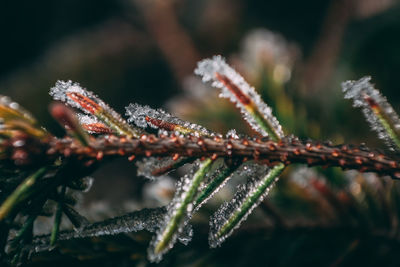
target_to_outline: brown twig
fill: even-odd
[[[303,142],[295,138],[287,138],[279,142],[261,139],[235,139],[231,138],[225,139],[218,137],[214,138],[167,136],[142,135],[140,139],[132,139],[110,135],[92,138],[88,147],[83,146],[77,141],[69,137],[61,138],[50,138],[46,142],[36,143],[26,140],[22,142],[10,141],[6,150],[10,157],[3,157],[0,161],[0,165],[14,160],[16,164],[20,166],[34,164],[43,161],[48,161],[58,157],[81,159],[86,164],[97,162],[107,158],[123,157],[134,158],[157,156],[155,157],[172,156],[176,159],[183,157],[195,157],[199,158],[208,157],[214,159],[218,157],[233,158],[238,158],[244,161],[253,159],[271,166],[281,161],[287,165],[293,163],[302,163],[310,166],[339,167],[346,169],[353,169],[363,172],[373,172],[383,175],[389,175],[393,178],[400,178],[400,167],[398,158],[392,155],[388,155],[378,151],[371,150],[363,146],[341,145],[334,146],[328,143],[320,143],[315,141]],[[22,154],[26,156],[22,162],[15,154]],[[16,142],[19,146],[13,146]]]
[[[356,147],[349,145],[342,145],[336,146],[314,142],[301,142],[297,139],[286,139],[280,142],[274,142],[269,140],[253,139],[232,139],[212,138],[167,136],[157,137],[153,135],[144,135],[139,139],[128,139],[123,137],[109,136],[92,139],[90,147],[84,147],[70,138],[54,139],[50,142],[47,152],[48,156],[76,157],[88,160],[99,160],[106,158],[135,155],[135,157],[164,156],[180,155],[178,157],[212,157],[240,158],[244,160],[254,159],[270,165],[280,161],[286,164],[297,163],[304,163],[310,166],[339,167],[358,170],[364,172],[374,172],[384,175],[389,175],[393,178],[400,178],[400,165],[397,159],[377,151],[373,151],[365,147]]]

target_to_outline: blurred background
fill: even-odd
[[[398,0],[314,0],[304,1],[274,0],[263,1],[255,0],[88,0],[84,1],[70,0],[44,1],[3,1],[0,10],[0,94],[8,95],[32,112],[45,127],[61,136],[64,132],[49,116],[47,107],[51,101],[48,91],[58,80],[73,80],[97,94],[123,115],[125,106],[132,102],[163,108],[180,117],[224,133],[232,128],[251,135],[251,130],[243,123],[231,104],[217,98],[217,92],[200,83],[199,79],[192,74],[198,60],[218,54],[224,56],[260,93],[266,102],[271,105],[287,132],[303,137],[349,143],[365,142],[372,147],[382,147],[382,144],[370,130],[360,111],[352,108],[352,103],[343,99],[340,83],[349,79],[358,79],[366,75],[372,76],[372,80],[398,111],[400,83],[396,82],[400,68],[400,6]],[[124,159],[105,165],[93,175],[96,179],[92,190],[86,194],[84,206],[102,211],[105,202],[110,216],[147,206],[165,205],[173,194],[174,180],[168,177],[158,183],[149,183],[144,179],[135,175],[135,166]]]

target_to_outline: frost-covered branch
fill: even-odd
[[[110,136],[102,138],[93,139],[89,148],[85,148],[71,138],[55,139],[50,143],[46,153],[50,157],[75,157],[90,160],[101,160],[112,157],[131,156],[140,157],[177,155],[181,157],[211,157],[240,158],[244,160],[253,159],[259,160],[267,164],[275,162],[281,162],[286,164],[297,163],[303,163],[313,166],[323,166],[330,167],[337,166],[347,169],[354,169],[362,171],[369,171],[398,177],[400,173],[400,167],[398,159],[378,151],[370,150],[364,146],[340,145],[334,146],[327,143],[321,143],[312,141],[302,142],[296,139],[284,139],[279,142],[257,139],[234,139],[187,137],[172,136],[157,137],[153,135],[144,135],[139,139],[127,139],[123,137]]]

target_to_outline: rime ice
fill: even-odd
[[[78,93],[93,99],[93,98],[97,98],[94,94],[90,92],[83,89],[79,84],[80,83],[74,83],[70,80],[65,82],[66,81],[60,81],[60,80],[56,82],[55,87],[50,88],[50,94],[53,98],[54,100],[58,100],[63,102],[66,103],[72,107],[74,107],[80,109],[85,112],[87,112],[86,110],[82,109],[80,105],[74,101],[70,99],[67,95],[67,93]]]
[[[78,119],[80,124],[83,125],[87,125],[100,123],[100,122],[95,116],[91,115],[86,115],[79,113],[78,114]],[[92,134],[96,133],[95,131],[87,130],[86,130],[87,132]]]
[[[367,76],[357,81],[347,81],[342,84],[342,89],[345,94],[345,99],[353,99],[353,106],[362,108],[364,114],[372,129],[378,133],[379,138],[383,139],[392,150],[400,150],[400,149],[393,139],[387,128],[383,125],[381,120],[374,112],[368,100],[369,98],[378,106],[379,110],[385,117],[388,121],[389,127],[392,126],[394,131],[398,134],[400,130],[400,120],[397,114],[392,107],[387,101],[385,97],[381,95],[379,91],[370,83],[371,77]]]
[[[277,119],[272,114],[271,108],[263,102],[260,96],[256,93],[255,89],[248,84],[241,75],[237,73],[234,69],[229,66],[221,56],[215,56],[211,59],[206,59],[199,62],[197,67],[194,73],[202,77],[203,82],[211,82],[212,86],[221,89],[220,97],[230,99],[231,102],[235,103],[240,110],[246,120],[252,127],[256,131],[267,137],[269,133],[262,127],[259,124],[252,114],[234,93],[231,92],[221,81],[216,78],[216,73],[227,77],[245,96],[251,100],[252,104],[258,109],[260,113],[270,126],[279,138],[283,138],[284,134],[281,126]]]
[[[226,138],[238,139],[240,138],[236,130],[234,129],[229,130],[226,134]]]
[[[80,113],[79,112],[78,117],[80,124],[92,124],[99,123],[99,120],[95,117],[91,115],[85,115]]]

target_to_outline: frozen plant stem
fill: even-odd
[[[116,112],[95,95],[91,92],[83,88],[77,83],[72,83],[72,81],[57,81],[56,86],[50,89],[50,94],[55,100],[59,100],[75,108],[79,109],[85,113],[93,116],[103,123],[112,130],[114,134],[137,138],[140,137],[140,131],[132,127]]]
[[[66,128],[68,133],[73,137],[80,141],[82,145],[87,146],[88,146],[89,142],[89,137],[85,131],[81,126],[78,120],[73,112],[66,106],[60,103],[56,103],[51,106],[50,111],[53,118],[54,118],[62,125]]]
[[[236,72],[233,68],[229,66],[221,56],[214,56],[213,58],[200,61],[195,71],[196,74],[202,77],[203,82],[211,82],[212,86],[221,89],[220,97],[227,98],[239,108],[244,118],[254,130],[264,136],[269,136],[270,140],[278,141],[284,137],[282,127],[277,119],[273,116],[271,108],[264,102],[254,88],[249,85],[240,74]]]
[[[400,120],[397,114],[390,104],[389,104],[384,96],[376,89],[373,86],[370,82],[371,78],[367,76],[355,81],[347,81],[342,84],[342,89],[345,94],[345,99],[353,99],[353,107],[361,107],[364,114],[372,129],[378,133],[378,137],[384,140],[390,149],[400,151]]]
[[[371,99],[366,98],[368,99],[367,100],[370,104],[372,110],[376,117],[378,122],[380,123],[390,139],[396,145],[396,149],[400,151],[400,141],[399,137],[396,133],[396,129],[393,126],[389,121],[388,117],[383,113],[382,114],[381,110],[377,104]]]
[[[195,73],[201,76],[204,82],[211,81],[213,86],[221,89],[220,97],[227,98],[239,108],[244,118],[250,125],[257,132],[275,142],[280,142],[284,136],[282,128],[278,120],[273,116],[271,108],[264,102],[254,89],[244,80],[242,76],[229,66],[221,56],[215,56],[211,59],[206,59],[198,63]],[[211,222],[210,241],[211,246],[217,246],[230,235],[235,228],[239,227],[241,223],[263,199],[286,166],[284,163],[278,163],[261,180],[255,178],[251,178],[246,186],[249,192],[243,192],[240,190],[236,193],[232,202],[221,208],[221,214],[217,213],[217,220]],[[237,207],[232,212],[231,207]],[[255,175],[263,175],[263,173],[258,174],[256,171]],[[223,218],[222,223],[218,220]],[[259,168],[255,165],[255,170]],[[232,143],[229,147],[233,148]],[[220,182],[216,179],[215,183]]]
[[[253,118],[255,122],[261,129],[261,133],[265,132],[267,136],[268,136],[274,141],[279,141],[283,136],[278,131],[268,118],[263,115],[257,106],[250,97],[246,96],[228,77],[217,72],[215,74],[216,79],[220,81],[230,92],[234,94],[241,103],[246,112]]]
[[[184,135],[206,136],[210,137],[216,134],[201,126],[182,120],[172,115],[161,109],[154,109],[148,106],[144,106],[134,103],[126,107],[126,115],[129,116],[128,122],[132,122],[138,127],[146,129],[148,127],[173,133],[178,133]],[[149,178],[153,178],[185,164],[194,160],[193,158],[188,158],[182,157],[173,160],[169,158],[159,159],[152,158],[138,163],[139,173]]]
[[[241,221],[245,220],[246,218],[252,211],[264,198],[285,168],[285,164],[280,163],[271,169],[270,169],[266,175],[257,183],[253,190],[249,192],[243,200],[238,199],[233,201],[239,201],[241,202],[237,208],[233,213],[229,215],[228,219],[221,225],[216,225],[217,231],[216,233],[210,232],[210,245],[213,247],[219,246],[233,231],[236,228],[240,226]]]
[[[193,204],[192,203],[197,191],[200,184],[211,167],[212,162],[213,161],[209,158],[200,163],[199,169],[195,173],[188,185],[181,185],[188,188],[184,189],[180,200],[176,207],[172,207],[172,212],[171,217],[167,216],[168,221],[166,221],[167,225],[163,228],[161,228],[161,232],[156,235],[156,240],[154,244],[154,252],[156,258],[157,254],[161,254],[165,252],[169,247],[171,242],[174,242],[173,237],[176,236],[176,233],[189,209],[190,210],[194,208],[188,206]]]
[[[164,130],[170,132],[177,132],[184,135],[209,136],[213,136],[216,134],[204,128],[205,127],[182,120],[172,115],[161,109],[154,109],[148,106],[143,106],[135,103],[129,105],[126,109],[126,115],[129,116],[128,122],[133,122],[137,127],[144,128],[150,127],[156,129]]]

